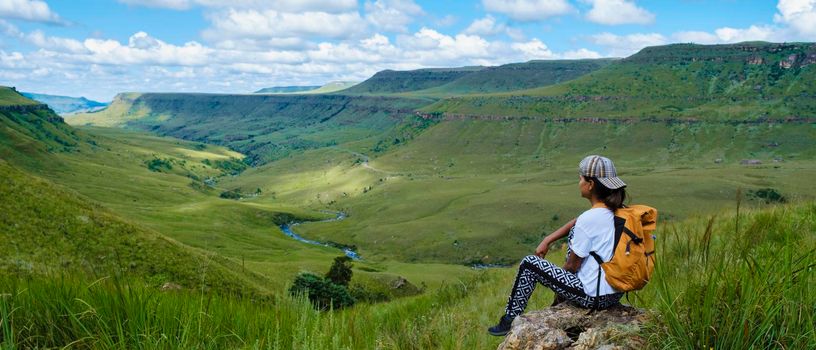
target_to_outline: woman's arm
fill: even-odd
[[[575,225],[576,219],[572,219],[562,227],[556,230],[549,235],[545,237],[535,250],[535,255],[544,258],[548,251],[549,245],[558,240],[568,235],[571,228]]]

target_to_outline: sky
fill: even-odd
[[[71,96],[109,101],[119,92],[187,92],[250,93],[266,86],[320,85],[333,81],[361,81],[384,69],[406,70],[419,68],[494,65],[538,59],[563,59],[625,57],[649,46],[681,42],[716,44],[756,40],[776,42],[816,41],[816,0],[741,1],[731,0],[397,0],[0,0],[0,85],[17,87],[21,91]]]

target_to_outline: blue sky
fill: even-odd
[[[751,40],[780,41],[816,41],[816,0],[743,1],[727,0],[479,0],[471,1],[373,0],[0,0],[0,83],[25,91],[85,97],[106,101],[123,91],[175,91],[248,93],[267,86],[316,85],[338,80],[362,81],[379,70],[474,65],[493,65],[537,59],[625,57],[644,47],[679,42],[714,44]]]

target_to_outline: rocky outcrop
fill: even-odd
[[[511,330],[497,350],[529,350],[570,349],[579,350],[602,349],[640,349],[645,347],[646,342],[642,334],[642,326],[647,316],[643,310],[627,306],[621,306],[601,311],[592,312],[563,303],[556,306],[537,311],[530,312],[520,316],[515,319]]]

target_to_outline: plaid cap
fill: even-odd
[[[591,155],[586,157],[580,162],[579,167],[580,174],[584,176],[597,178],[603,185],[610,189],[617,189],[627,186],[617,175],[616,170],[611,160],[605,157],[595,155]]]

